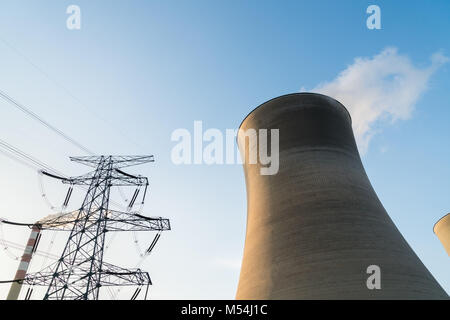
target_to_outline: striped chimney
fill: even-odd
[[[22,257],[19,265],[18,269],[14,278],[15,282],[12,283],[10,290],[7,297],[7,300],[17,300],[23,283],[23,279],[25,278],[32,256],[36,248],[39,241],[40,233],[40,227],[37,225],[33,225],[32,230]]]

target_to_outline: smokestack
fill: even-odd
[[[436,222],[433,229],[435,233],[443,245],[448,255],[450,256],[450,213],[449,213]]]
[[[250,154],[249,143],[243,144],[246,129],[279,129],[279,172],[273,175],[262,175],[260,170],[265,165],[244,163],[248,206],[247,227],[244,253],[236,299],[447,299],[448,297],[402,236],[388,215],[372,187],[361,162],[353,134],[350,115],[344,106],[334,99],[320,94],[299,93],[282,96],[268,101],[251,112],[243,121],[238,131],[238,141],[241,153]]]
[[[7,300],[17,300],[19,296],[23,281],[21,281],[25,278],[33,253],[36,251],[40,234],[40,229],[38,225],[33,225],[32,230],[22,257],[18,269],[14,278],[14,280],[18,280],[12,283],[10,290],[7,297]]]

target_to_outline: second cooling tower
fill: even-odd
[[[303,93],[282,96],[266,102],[249,114],[240,127],[238,135],[240,151],[250,155],[249,143],[243,143],[247,129],[279,129],[279,172],[272,175],[261,175],[262,164],[244,163],[248,206],[247,227],[244,254],[237,294],[237,299],[444,299],[449,298],[402,236],[386,212],[373,189],[364,169],[355,143],[350,116],[345,107],[335,100],[324,95]]]

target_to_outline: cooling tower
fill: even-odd
[[[433,229],[435,233],[436,234],[443,245],[445,249],[449,256],[450,256],[450,213],[440,219],[435,225]]]
[[[238,141],[241,152],[245,151],[246,159],[254,149],[243,141],[247,129],[279,129],[279,172],[273,175],[262,175],[260,170],[264,165],[244,163],[248,207],[247,226],[244,253],[236,299],[448,299],[447,295],[410,247],[389,217],[371,185],[363,167],[355,142],[349,113],[344,106],[332,98],[320,94],[300,93],[282,96],[268,101],[251,112],[243,121],[238,132]],[[380,288],[372,287],[377,281]]]

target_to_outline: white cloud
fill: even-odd
[[[410,117],[419,98],[426,90],[429,79],[435,71],[450,60],[440,52],[431,55],[431,64],[425,68],[419,68],[414,66],[407,56],[399,55],[396,48],[388,48],[371,58],[356,58],[353,64],[349,66],[336,77],[333,81],[320,84],[310,91],[324,94],[333,97],[346,106],[352,117],[355,136],[360,152],[364,154],[367,150],[372,136],[376,133],[375,124],[392,123],[398,120],[405,120]]]

